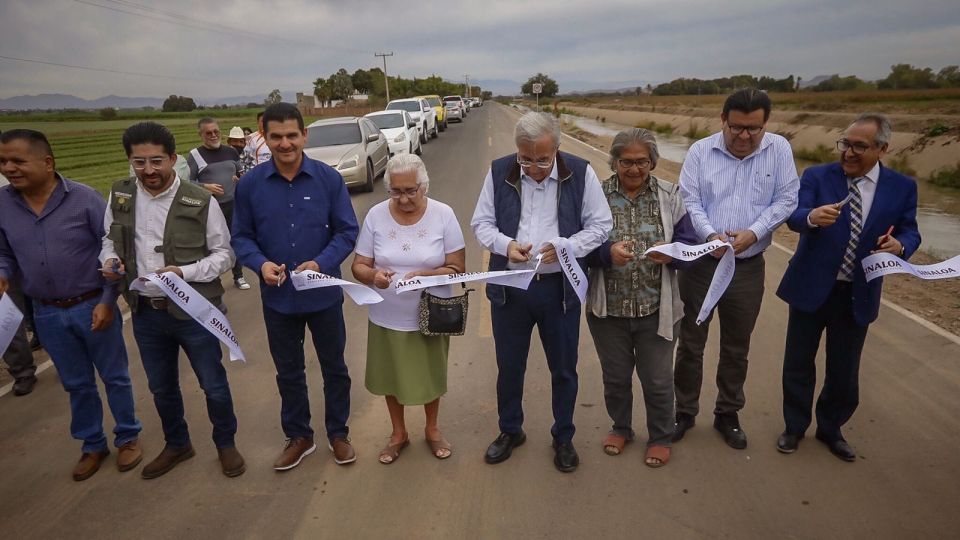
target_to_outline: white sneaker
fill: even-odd
[[[251,288],[251,287],[244,277],[241,277],[235,280],[235,286],[239,289],[243,290],[247,290]]]

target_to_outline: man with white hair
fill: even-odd
[[[580,323],[580,301],[574,289],[565,279],[558,262],[556,247],[549,242],[559,237],[569,240],[574,256],[581,259],[605,241],[612,226],[612,217],[597,175],[586,160],[559,150],[560,129],[557,120],[548,114],[530,112],[521,117],[515,128],[516,153],[494,160],[486,176],[471,224],[478,241],[491,252],[489,271],[534,268],[538,254],[543,256],[535,277],[527,290],[487,284],[486,293],[492,304],[492,323],[498,366],[497,388],[500,435],[486,450],[486,463],[499,463],[509,458],[514,448],[524,443],[522,399],[524,378],[532,329],[537,326],[552,377],[553,441],[555,467],[562,472],[573,472],[580,461],[572,442],[574,431],[573,417],[578,385],[576,366]]]

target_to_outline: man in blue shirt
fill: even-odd
[[[338,464],[352,463],[357,458],[348,438],[347,420],[349,415],[351,382],[344,359],[345,331],[342,309],[343,296],[340,288],[333,287],[296,291],[287,275],[288,271],[312,270],[340,278],[340,265],[353,250],[359,229],[349,196],[340,174],[330,167],[303,154],[306,137],[302,116],[292,104],[280,103],[266,108],[263,118],[265,137],[274,158],[255,167],[236,186],[232,245],[238,258],[259,275],[264,315],[270,351],[277,369],[277,382],[281,398],[281,423],[288,442],[273,467],[277,472],[292,469],[315,450],[305,372],[303,343],[306,327],[310,328],[324,381],[325,405],[325,426],[330,448]]]
[[[106,205],[102,197],[89,187],[66,179],[56,172],[52,150],[45,136],[34,130],[16,129],[0,134],[0,169],[12,185],[0,189],[0,293],[6,291],[12,278],[19,274],[24,293],[33,298],[35,327],[59,374],[63,387],[70,395],[72,437],[83,442],[81,458],[73,469],[73,478],[81,482],[96,473],[109,453],[107,440],[102,427],[103,409],[95,374],[99,372],[116,425],[114,443],[119,450],[117,464],[120,471],[132,470],[143,459],[138,438],[141,426],[135,415],[131,383],[122,331],[122,321],[116,306],[117,290],[106,283],[99,271],[99,248],[104,229],[102,218]]]

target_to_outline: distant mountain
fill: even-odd
[[[595,81],[569,80],[557,79],[561,94],[579,94],[595,92],[633,91],[637,86],[644,87],[648,84],[657,85],[658,81],[635,80],[599,82]],[[470,80],[472,85],[480,86],[483,91],[490,91],[495,95],[503,95],[507,96],[520,95],[523,82],[499,79],[488,80],[484,79]],[[447,81],[461,83],[463,81]]]
[[[90,100],[67,94],[40,94],[38,95],[26,95],[0,99],[0,110],[35,110],[58,109],[99,109],[109,107],[120,109],[134,109],[148,107],[161,108],[166,97],[128,97],[112,95]],[[224,104],[229,105],[240,105],[252,102],[262,103],[266,97],[266,93],[257,95],[207,98],[195,97],[195,101],[198,105],[207,106]],[[281,91],[284,101],[295,102],[296,98],[296,91]]]
[[[112,95],[90,100],[66,94],[40,94],[38,95],[29,95],[0,99],[0,109],[13,110],[56,109],[97,109],[106,107],[123,108],[158,107],[162,105],[163,99],[148,97],[125,97]]]

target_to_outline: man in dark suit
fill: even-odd
[[[834,455],[846,461],[854,461],[857,455],[841,434],[841,428],[851,417],[859,402],[858,372],[861,354],[869,325],[878,316],[882,278],[867,283],[861,264],[863,258],[873,253],[888,252],[907,260],[920,245],[921,240],[916,221],[917,186],[914,180],[882,166],[879,160],[886,154],[892,130],[888,120],[884,115],[870,113],[859,116],[836,144],[842,155],[839,162],[808,168],[801,178],[798,207],[787,221],[789,227],[800,234],[799,244],[776,294],[790,305],[783,371],[784,412],[786,428],[776,443],[782,453],[794,453],[810,424],[816,377],[815,360],[823,330],[827,332],[825,381],[816,406],[817,429],[816,438],[826,444]]]

